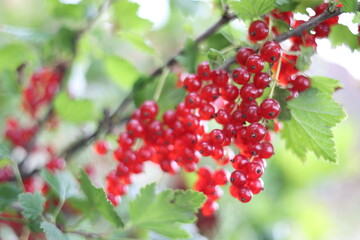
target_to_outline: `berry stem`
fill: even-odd
[[[269,98],[273,98],[274,91],[278,81],[280,71],[282,62],[281,59],[281,57],[278,62],[278,65],[276,71],[274,79],[273,77],[273,82],[271,88],[270,95],[269,93]]]
[[[165,68],[163,71],[159,80],[159,82],[155,91],[154,96],[153,98],[156,103],[159,99],[163,88],[166,80],[170,72],[169,68]]]

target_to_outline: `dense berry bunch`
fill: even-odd
[[[42,106],[49,104],[57,92],[59,88],[63,75],[63,71],[61,67],[53,69],[47,68],[45,67],[40,69],[32,75],[30,80],[27,86],[23,92],[23,98],[22,102],[24,110],[34,117]]]
[[[14,145],[12,146],[17,146],[26,147],[36,131],[36,127],[32,126],[33,127],[25,127],[21,126],[19,122],[14,118],[9,118],[6,123],[5,130],[5,137]]]

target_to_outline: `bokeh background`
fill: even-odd
[[[254,197],[250,203],[243,204],[230,197],[226,189],[220,203],[220,209],[214,218],[200,219],[200,231],[192,225],[188,228],[194,232],[194,239],[208,239],[310,240],[314,239],[339,240],[360,240],[360,128],[360,51],[351,52],[345,45],[332,50],[330,41],[325,39],[318,42],[317,55],[312,58],[313,63],[307,74],[311,76],[327,76],[339,80],[344,87],[334,92],[334,98],[344,106],[348,115],[347,119],[335,128],[335,139],[338,156],[338,164],[332,164],[319,160],[312,154],[308,154],[306,162],[302,162],[286,149],[283,141],[277,135],[274,142],[276,154],[270,161],[264,177],[265,191]],[[220,18],[222,1],[200,0],[133,0],[140,5],[123,11],[109,9],[96,22],[92,28],[82,39],[65,89],[75,98],[89,99],[93,102],[95,111],[100,113],[103,108],[114,109],[141,74],[148,74],[158,66],[162,65],[182,48],[188,39],[192,40]],[[26,63],[26,77],[30,76],[33,71],[44,65],[50,65],[69,57],[71,50],[71,37],[74,31],[82,28],[95,14],[102,1],[90,0],[1,0],[0,5],[0,124],[3,125],[7,116],[15,114],[25,122],[29,120],[21,114],[20,103],[21,86],[16,83],[14,70],[21,63]],[[90,132],[96,127],[96,120],[100,117],[95,115],[92,120],[85,123],[65,119],[56,131],[46,131],[39,140],[44,143],[49,143],[60,149],[78,137]],[[246,38],[246,24],[236,20],[199,46],[202,53],[196,61],[205,59],[205,52],[212,47],[220,50],[231,43],[239,46]],[[111,157],[99,157],[94,154],[93,149],[89,146],[70,163],[72,169],[91,164],[96,170],[96,182],[100,185],[104,185],[104,175],[115,165]],[[180,177],[164,176],[161,172],[149,165],[144,173],[135,180],[135,184],[126,198],[131,199],[137,192],[140,187],[151,181],[157,181],[162,186],[177,186]],[[353,22],[354,14],[341,14],[340,22],[351,27],[352,33],[357,34],[357,23]],[[4,226],[0,226],[0,235],[5,239],[11,239],[11,233]],[[44,157],[41,153],[33,157],[33,162],[41,162]],[[185,176],[186,182],[192,182],[194,175]],[[127,199],[118,207],[125,208]],[[314,5],[323,1],[307,1]],[[128,16],[134,13],[143,19]],[[161,239],[154,235],[152,239]]]

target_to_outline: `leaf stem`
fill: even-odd
[[[56,223],[57,217],[59,214],[65,202],[65,199],[64,198],[60,198],[60,202],[59,203],[54,211],[53,217],[54,221],[54,223]]]
[[[270,95],[269,93],[269,98],[273,98],[274,91],[278,81],[280,80],[278,79],[279,77],[281,66],[282,62],[280,57],[279,59],[278,64],[276,71],[274,79],[273,77],[273,82],[271,88]]]
[[[170,72],[169,68],[165,68],[162,73],[158,84],[154,94],[154,97],[153,98],[156,103],[159,99],[164,86],[166,80]]]

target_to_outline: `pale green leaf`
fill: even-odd
[[[181,65],[185,67],[186,71],[189,73],[193,73],[197,72],[195,70],[196,67],[199,50],[198,46],[195,41],[191,39],[187,39],[184,46],[184,50],[182,54],[176,57],[176,59]]]
[[[318,91],[315,89],[311,88],[288,102],[288,107],[291,113],[291,120],[283,122],[284,126],[282,133],[282,138],[286,140],[286,144],[287,148],[292,150],[300,159],[305,160],[307,151],[311,151],[314,152],[316,156],[330,162],[336,162],[337,158],[335,148],[335,144],[333,140],[333,135],[332,128],[343,120],[346,115],[342,107],[332,99],[331,95]]]
[[[225,58],[223,54],[217,50],[212,48],[208,50],[207,56],[209,61],[210,67],[213,70],[215,70],[219,68],[224,64],[225,60]]]
[[[137,70],[134,65],[125,59],[117,56],[108,56],[105,61],[105,68],[107,73],[112,81],[117,85],[122,88],[126,88],[128,89],[132,86],[139,76],[139,74]]]
[[[11,43],[11,44],[0,47],[0,72],[6,70],[16,71],[17,67],[24,63],[33,63],[36,59],[36,54],[33,48],[28,45],[20,43]]]
[[[34,192],[36,193],[23,193],[18,196],[20,206],[23,210],[22,211],[22,215],[26,218],[30,220],[36,220],[42,213],[44,209],[43,206],[45,202],[45,198],[38,192]]]
[[[296,63],[296,68],[303,72],[309,69],[309,68],[311,64],[311,58],[315,53],[315,49],[314,51],[313,47],[308,47],[300,46],[300,51],[301,49],[300,55],[297,60]]]
[[[233,0],[229,1],[230,10],[231,9],[237,14],[239,18],[246,20],[251,20],[253,19],[269,13],[270,12],[276,7],[276,1],[274,0]]]
[[[124,225],[121,219],[115,210],[114,206],[111,203],[107,198],[105,193],[103,189],[95,187],[91,182],[88,176],[85,171],[81,169],[80,180],[81,184],[81,188],[85,194],[91,207],[91,211],[96,211],[100,213],[104,218],[117,227],[123,227]]]
[[[331,94],[333,93],[335,89],[344,87],[339,83],[339,81],[338,80],[322,76],[312,76],[314,77],[310,77],[311,81],[311,85],[312,87],[317,89],[321,92],[328,93],[326,94]]]
[[[195,214],[205,201],[205,197],[202,193],[191,190],[166,190],[158,194],[155,194],[155,184],[150,184],[143,188],[135,199],[130,204],[130,213],[131,221],[135,226],[153,231],[171,238],[188,238],[189,234],[185,230],[181,228],[181,223],[190,223],[196,220]]]
[[[333,26],[332,26],[330,31],[329,38],[334,48],[343,44],[347,46],[353,51],[357,49],[359,49],[358,36],[352,33],[347,26],[341,24],[337,24]]]
[[[95,107],[94,103],[90,100],[84,99],[73,99],[69,97],[67,93],[61,93],[57,95],[54,104],[55,110],[58,116],[65,120],[73,123],[80,124],[85,122],[94,121],[98,119],[99,113]]]
[[[357,11],[357,7],[358,1],[356,0],[340,0],[340,1],[343,5],[342,11],[343,10],[345,12],[355,12]]]
[[[0,185],[0,210],[4,209],[12,203],[18,200],[18,196],[21,192],[21,191],[17,184],[13,182],[6,182],[1,184]]]
[[[70,172],[66,171],[57,171],[56,173],[52,173],[47,170],[43,170],[42,172],[41,170],[41,175],[44,181],[48,183],[49,185],[59,197],[60,198],[65,200],[72,197],[79,195],[79,189],[78,184],[75,178]]]
[[[46,235],[47,239],[52,240],[66,240],[68,239],[66,235],[58,228],[53,224],[49,222],[42,222],[41,224],[41,228],[42,228]]]
[[[130,32],[121,32],[120,35],[121,38],[127,41],[133,45],[133,46],[142,51],[150,54],[154,54],[155,51],[154,50],[144,37],[136,33]]]

